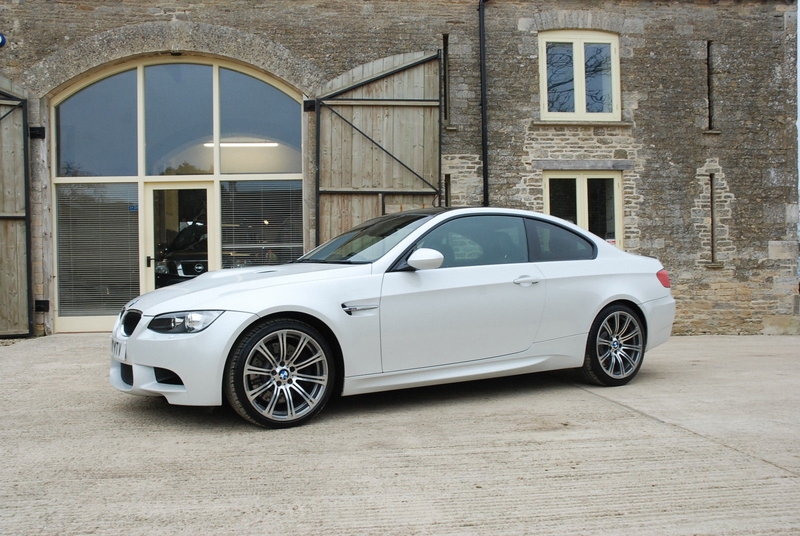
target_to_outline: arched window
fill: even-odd
[[[219,146],[219,169],[222,174],[263,173],[301,173],[300,102],[277,87],[248,74],[215,65],[187,63],[169,63],[143,66],[106,77],[71,95],[56,106],[57,158],[57,177],[193,175],[213,174],[215,170],[215,148]]]
[[[55,131],[53,173],[56,212],[57,318],[69,325],[69,317],[102,317],[116,314],[122,305],[143,291],[190,278],[209,269],[284,262],[302,254],[302,188],[301,95],[286,84],[246,68],[203,59],[179,57],[166,62],[162,59],[141,61],[87,81],[54,100],[53,121]],[[189,236],[198,236],[189,257],[175,251]]]

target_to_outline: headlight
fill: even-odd
[[[155,267],[155,273],[158,274],[169,274],[169,268],[166,262],[164,261],[160,261],[162,262],[157,263]]]
[[[214,322],[222,313],[222,311],[185,311],[159,315],[152,319],[148,325],[148,329],[161,333],[195,333],[204,330]]]

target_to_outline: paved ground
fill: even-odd
[[[270,432],[246,424],[229,409],[173,408],[161,400],[133,397],[114,391],[107,382],[107,335],[59,335],[0,346],[0,533],[9,534],[166,533],[305,534],[800,534],[800,337],[677,337],[649,354],[638,378],[627,387],[606,389],[577,384],[564,376],[547,374],[335,400],[312,424],[296,429]]]

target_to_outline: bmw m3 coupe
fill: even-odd
[[[632,380],[641,368],[646,351],[668,340],[676,311],[668,274],[656,259],[629,254],[564,220],[533,212],[493,208],[430,209],[390,214],[368,221],[331,240],[289,264],[213,271],[143,295],[125,305],[112,332],[110,381],[115,388],[130,394],[165,397],[171,404],[213,406],[227,401],[244,419],[265,427],[287,427],[304,423],[321,411],[334,392],[344,396],[380,391],[562,369],[579,369],[588,382],[618,387]]]

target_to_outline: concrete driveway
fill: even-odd
[[[107,382],[108,335],[55,335],[0,347],[0,532],[7,534],[405,534],[800,534],[800,337],[677,337],[649,354],[637,379],[622,388],[597,388],[574,382],[562,374],[544,374],[339,399],[307,426],[283,431],[263,430],[243,422],[229,409],[171,407],[160,399],[132,397],[113,390]]]

